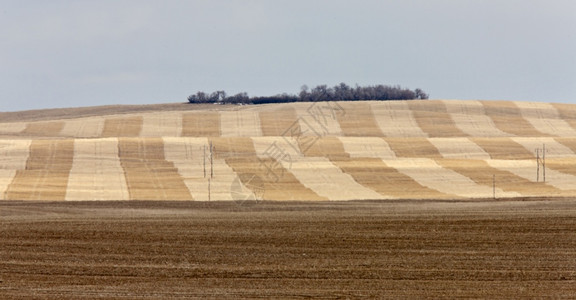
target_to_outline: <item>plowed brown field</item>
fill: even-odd
[[[265,202],[255,206],[244,206],[223,202],[71,202],[65,203],[1,202],[0,293],[2,299],[179,299],[202,298],[225,299],[252,298],[276,299],[297,298],[542,298],[570,298],[574,296],[576,281],[576,208],[574,201],[492,202],[459,202],[396,201],[392,202],[310,202],[302,203]]]

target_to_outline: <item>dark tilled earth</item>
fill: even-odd
[[[505,297],[573,297],[576,292],[576,201],[563,199],[555,201],[488,201],[466,202],[412,201],[252,203],[214,202],[0,202],[0,299],[77,299],[108,298],[119,299],[204,298],[314,298],[398,297],[404,298]]]

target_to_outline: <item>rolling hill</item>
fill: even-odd
[[[413,100],[376,102],[372,101],[297,103],[250,106],[174,104],[143,106],[116,106],[7,113],[0,113],[0,200],[230,200],[243,201],[247,199],[284,200],[438,199],[453,200],[489,198],[564,197],[576,196],[576,105],[506,101]]]

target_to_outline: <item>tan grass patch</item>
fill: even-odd
[[[428,158],[441,158],[442,156],[436,147],[432,144],[428,138],[384,138],[385,141],[395,153],[396,157],[403,158],[413,157]]]
[[[483,105],[479,101],[471,100],[465,100],[461,101],[455,100],[446,100],[442,102],[446,105],[446,110],[454,121],[454,124],[462,131],[470,136],[477,137],[502,137],[511,136],[511,134],[505,132],[497,128],[497,127],[491,118],[487,116]]]
[[[58,121],[52,122],[38,122],[28,123],[25,129],[20,133],[28,136],[49,137],[57,137],[60,133],[64,126],[64,122]]]
[[[182,112],[159,112],[157,113],[153,113],[143,114],[143,122],[142,131],[140,135],[142,137],[177,137],[181,135],[182,129]]]
[[[389,160],[384,162],[389,166],[410,177],[423,186],[446,194],[453,195],[464,198],[483,198],[492,196],[492,187],[487,185],[480,185],[471,179],[451,170],[438,165],[434,160],[425,158],[411,158],[407,159]]]
[[[297,136],[302,134],[302,132],[295,109],[290,106],[281,106],[279,109],[271,111],[260,111],[259,114],[262,132],[262,136]]]
[[[407,102],[410,109],[411,109],[415,119],[421,129],[428,134],[429,137],[464,137],[468,135],[457,127],[443,102],[438,100],[412,100]]]
[[[69,172],[72,166],[74,151],[74,144],[73,140],[33,140],[30,146],[30,153],[28,157],[25,170],[17,170],[14,178],[6,192],[6,198],[16,200],[65,200]]]
[[[426,137],[429,135],[421,129],[408,105],[408,101],[380,101],[376,102],[369,102],[375,117],[375,120],[385,137]]]
[[[383,138],[377,137],[338,137],[343,146],[346,153],[347,153],[352,157],[366,157],[388,159],[394,159],[397,157],[388,144]]]
[[[523,116],[518,106],[514,102],[508,101],[483,101],[482,104],[483,105],[487,115],[491,118],[498,129],[516,136],[536,137],[541,136],[545,136],[547,135],[535,129],[533,125],[528,122]]]
[[[221,136],[226,137],[257,137],[262,136],[262,129],[258,112],[243,110],[239,110],[235,111],[220,111],[221,131]]]
[[[344,136],[367,137],[381,137],[385,135],[381,132],[380,127],[376,121],[375,116],[369,103],[365,102],[339,102],[341,106],[344,110],[345,114],[336,115]]]
[[[173,164],[165,160],[163,139],[157,138],[149,138],[145,139],[137,138],[121,138],[119,141],[119,155],[121,164],[126,176],[126,180],[130,194],[130,198],[134,200],[192,200],[192,197],[182,178]]]
[[[561,119],[558,111],[554,106],[549,103],[521,102],[514,102],[519,107],[523,117],[535,128],[539,131],[552,136],[576,136],[576,131],[565,120]]]
[[[134,116],[130,117],[113,117],[105,119],[104,127],[102,131],[102,137],[139,137],[142,129],[143,120],[142,116]]]
[[[66,196],[66,200],[128,200],[130,199],[125,177],[118,155],[118,142],[116,138],[107,138],[103,139],[75,139],[74,151],[75,150],[73,163],[69,177]]]
[[[23,170],[25,169],[29,154],[29,150],[31,142],[30,140],[0,140],[0,199],[6,200],[6,191],[8,187],[13,180],[17,170]]]
[[[64,127],[60,133],[60,135],[65,137],[82,138],[96,138],[101,136],[104,128],[104,119],[100,117],[94,117],[90,118],[84,118],[80,119],[66,120]]]
[[[344,172],[350,175],[355,181],[364,186],[381,194],[383,199],[452,199],[457,197],[453,195],[449,195],[424,186],[417,182],[412,178],[400,172],[395,168],[388,166],[385,162],[380,159],[374,158],[355,158],[347,160],[335,160],[331,162],[337,166]]]
[[[479,146],[473,142],[468,138],[463,137],[459,138],[458,137],[454,138],[431,138],[427,140],[437,148],[442,157],[447,158],[472,159],[489,159],[490,155],[487,153]]]
[[[529,151],[524,147],[515,141],[511,138],[470,138],[470,140],[482,148],[485,152],[489,154],[491,159],[508,159],[512,160],[523,159],[530,159],[535,157],[535,153]]]
[[[481,160],[467,160],[441,159],[436,162],[444,167],[457,172],[471,179],[476,183],[487,186],[492,186],[495,177],[496,189],[496,197],[536,196],[551,195],[560,195],[561,191],[551,186],[541,183],[537,183],[517,175],[509,171],[491,166],[487,161]]]
[[[216,111],[205,111],[200,113],[184,113],[182,116],[182,136],[187,137],[216,137],[220,136],[221,132],[220,127],[220,113]]]

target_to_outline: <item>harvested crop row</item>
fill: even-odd
[[[347,153],[352,157],[366,157],[388,159],[392,159],[396,158],[395,152],[391,149],[389,145],[383,138],[377,137],[367,137],[363,138],[353,137],[339,137],[339,139],[346,153]]]
[[[65,123],[60,121],[55,121],[53,122],[38,122],[28,123],[25,129],[20,134],[30,136],[47,137],[54,137],[58,136],[63,128]]]
[[[336,115],[344,136],[371,137],[380,137],[384,136],[382,131],[376,120],[371,107],[367,102],[339,102],[345,113]]]
[[[337,119],[339,115],[345,115],[345,111],[341,104],[334,102],[314,102],[312,103],[298,103],[294,105],[295,110],[298,117],[299,125],[302,131],[302,134],[308,136],[324,136],[328,135],[335,136],[342,136],[342,129],[341,129]]]
[[[126,180],[130,195],[130,199],[137,200],[192,200],[192,197],[182,178],[173,164],[165,160],[163,139],[157,138],[151,138],[147,139],[137,138],[120,138],[118,142],[120,162],[125,173]]]
[[[7,200],[5,193],[8,187],[13,180],[17,170],[24,170],[29,156],[29,152],[31,141],[29,140],[2,140],[0,143],[0,199]]]
[[[290,106],[280,106],[277,110],[269,111],[260,111],[259,115],[261,126],[263,136],[298,136],[303,134],[299,124],[298,118],[294,108]]]
[[[75,140],[73,165],[70,171],[66,196],[66,200],[128,200],[130,199],[125,177],[119,158],[118,151],[118,142],[116,138],[107,138],[103,139],[79,139]]]
[[[382,198],[382,195],[359,184],[349,175],[344,173],[330,161],[331,159],[348,158],[349,156],[344,150],[337,137],[326,137],[319,140],[311,146],[304,156],[289,144],[291,141],[280,138],[276,138],[254,139],[254,145],[257,152],[261,158],[274,157],[284,168],[290,172],[305,186],[321,196],[331,200],[374,199]]]
[[[482,185],[492,186],[495,181],[496,191],[496,197],[536,196],[560,195],[563,193],[559,189],[543,183],[537,183],[515,174],[507,170],[491,166],[488,161],[480,160],[467,160],[445,159],[435,161],[445,168],[455,171],[471,179],[475,182]]]
[[[199,113],[186,113],[182,115],[182,131],[181,136],[186,137],[217,137],[221,135],[220,124],[220,116],[219,112],[215,111],[206,111]]]
[[[104,127],[102,131],[102,137],[139,137],[142,129],[143,119],[141,116],[133,116],[131,117],[113,117],[105,119]]]
[[[491,159],[515,160],[522,159],[530,159],[535,157],[534,152],[528,150],[523,146],[515,141],[511,138],[470,138],[470,140],[482,148],[485,152],[489,154]]]
[[[552,105],[548,103],[522,102],[514,102],[519,108],[523,117],[535,128],[539,131],[552,136],[576,136],[576,131],[567,122],[560,118],[560,115],[557,109]]]
[[[443,102],[438,100],[415,100],[411,101],[407,101],[408,105],[412,112],[416,121],[421,129],[428,134],[429,137],[464,137],[469,135],[458,128],[455,124],[451,116],[448,112]]]
[[[158,113],[151,113],[143,114],[143,123],[142,130],[140,136],[143,137],[175,137],[179,136],[182,132],[182,112],[160,112]]]
[[[442,156],[436,147],[432,144],[428,138],[416,138],[384,138],[384,140],[390,147],[397,157],[402,158],[409,158],[413,157],[426,158],[441,158]]]
[[[26,170],[17,170],[15,177],[5,193],[7,199],[20,200],[64,200],[66,193],[69,174],[72,164],[74,153],[74,144],[73,140],[33,140],[30,146],[30,153],[26,163]]]
[[[537,164],[535,160],[488,160],[487,163],[491,166],[498,169],[507,171],[525,179],[530,180],[535,182],[538,181],[537,169]],[[546,184],[554,187],[563,191],[569,191],[568,195],[573,195],[576,190],[576,176],[548,169],[546,171]],[[543,178],[539,179],[543,181]]]
[[[377,102],[370,102],[371,109],[375,117],[375,120],[384,136],[389,137],[427,137],[428,135],[420,127],[408,105],[407,101],[381,101]]]
[[[545,136],[547,135],[539,131],[523,117],[521,111],[515,103],[510,101],[483,101],[482,104],[483,105],[487,115],[491,118],[499,130],[503,131],[516,136],[534,137]]]
[[[100,117],[93,117],[89,118],[85,118],[69,120],[65,121],[64,128],[60,132],[60,136],[66,137],[77,138],[96,138],[102,136],[104,128],[104,118]]]
[[[433,138],[427,139],[433,146],[437,148],[442,157],[447,158],[470,159],[489,159],[490,155],[483,149],[468,138],[463,137],[461,138]]]
[[[243,110],[238,110],[234,111],[224,111],[220,112],[220,119],[221,137],[257,137],[262,136],[262,129],[258,112],[253,111]]]
[[[457,100],[443,100],[446,110],[454,121],[454,123],[458,128],[469,136],[478,137],[500,137],[513,136],[497,128],[492,119],[487,115],[484,107],[480,101],[468,100],[463,101]]]

